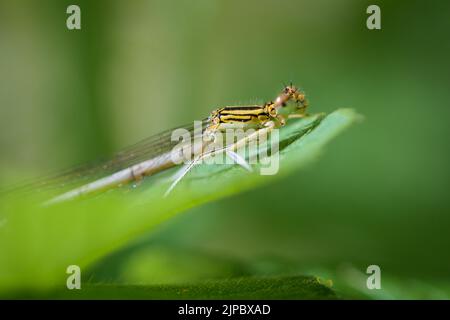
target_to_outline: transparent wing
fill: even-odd
[[[193,123],[177,127],[157,134],[125,148],[118,152],[109,159],[75,167],[55,174],[51,174],[46,176],[24,184],[11,190],[30,191],[35,190],[40,191],[56,189],[62,190],[75,187],[92,181],[147,160],[168,152],[174,148],[180,141],[172,141],[171,137],[174,130],[179,129],[184,129],[190,132],[191,137],[201,136],[208,123],[208,119],[201,120],[201,130],[198,130]]]

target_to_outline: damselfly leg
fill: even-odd
[[[304,93],[291,84],[285,87],[275,100],[261,105],[239,106],[227,106],[214,110],[208,118],[202,120],[199,126],[190,124],[160,133],[126,149],[119,153],[111,160],[98,165],[69,171],[38,184],[47,188],[64,186],[66,191],[59,194],[50,199],[46,204],[53,204],[94,194],[132,182],[138,182],[144,177],[152,175],[175,166],[184,160],[184,154],[173,152],[180,145],[180,141],[173,138],[173,134],[182,130],[182,136],[190,135],[190,139],[186,139],[186,145],[190,145],[192,140],[203,139],[201,151],[205,145],[216,144],[217,148],[213,151],[205,151],[197,156],[198,152],[193,152],[194,156],[193,160],[182,167],[173,178],[173,182],[166,194],[168,194],[187,173],[204,159],[223,153],[234,162],[247,170],[251,170],[251,167],[245,158],[237,150],[247,142],[258,138],[260,134],[269,134],[274,127],[282,127],[289,119],[306,117],[307,102]],[[219,149],[218,133],[230,129],[243,129],[256,129],[255,133],[249,133],[243,138],[239,135],[227,146]],[[295,106],[291,104],[287,102],[294,102]]]
[[[255,131],[234,143],[229,145],[225,147],[214,150],[201,154],[196,157],[190,162],[182,167],[173,177],[173,182],[163,196],[168,196],[171,192],[187,173],[196,165],[201,163],[201,161],[209,157],[215,156],[219,154],[224,153],[234,161],[234,163],[242,167],[247,171],[252,172],[253,170],[249,163],[241,155],[234,151],[240,148],[245,147],[245,144],[250,141],[257,141],[258,137],[260,136],[269,134],[275,127],[275,121],[269,121],[264,124],[264,128]]]
[[[165,194],[167,196],[188,172],[197,164],[205,158],[225,152],[234,162],[247,170],[251,170],[250,166],[244,158],[234,151],[241,145],[256,138],[262,133],[267,134],[276,126],[281,127],[285,125],[286,119],[301,118],[308,116],[305,111],[308,105],[305,94],[291,84],[285,87],[275,100],[267,103],[261,106],[240,106],[224,107],[213,111],[209,118],[210,124],[206,129],[204,133],[207,138],[216,142],[215,133],[219,131],[223,128],[235,125],[256,125],[262,128],[235,143],[223,148],[202,154],[198,156],[192,161],[180,169],[174,176],[174,180]],[[296,104],[296,110],[286,115],[279,114],[278,111],[286,106],[289,101],[294,101]]]

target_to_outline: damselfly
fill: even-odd
[[[275,128],[283,127],[289,118],[300,118],[306,116],[307,103],[304,93],[294,86],[290,85],[285,87],[275,100],[260,105],[242,106],[227,106],[214,110],[209,117],[201,121],[197,127],[191,125],[179,127],[193,134],[192,138],[201,142],[189,145],[190,160],[174,175],[172,185],[167,189],[166,196],[192,168],[203,160],[221,153],[229,156],[237,164],[251,171],[251,167],[244,158],[234,151],[248,142],[269,133]],[[179,152],[173,152],[176,146],[180,147],[179,142],[172,139],[174,130],[168,130],[145,140],[120,152],[111,160],[97,166],[72,170],[44,181],[37,187],[44,188],[48,186],[63,186],[67,188],[73,181],[77,181],[74,187],[46,202],[46,204],[53,204],[85,196],[136,181],[180,164],[186,155]],[[219,148],[213,148],[208,152],[206,147],[217,143],[217,136],[226,129],[253,127],[254,131],[238,140]],[[284,108],[292,101],[294,108]],[[182,144],[181,149],[185,148]]]

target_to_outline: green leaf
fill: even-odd
[[[165,198],[163,195],[170,183],[167,178],[176,171],[172,170],[147,178],[136,188],[129,186],[110,191],[91,199],[70,202],[48,207],[37,206],[31,197],[6,199],[0,203],[0,292],[10,290],[43,290],[58,287],[65,287],[66,269],[69,265],[77,265],[83,269],[105,255],[123,246],[131,240],[150,231],[166,220],[191,207],[251,189],[287,175],[309,163],[321,153],[324,145],[358,119],[358,115],[351,109],[340,109],[327,116],[319,115],[292,122],[280,130],[280,170],[276,175],[268,176],[259,175],[257,168],[252,174],[237,166],[227,165],[199,165],[185,177],[169,197]]]
[[[52,292],[48,295],[37,296],[40,298],[65,299],[256,299],[336,299],[336,296],[331,288],[323,284],[321,280],[313,277],[299,276],[291,276],[293,277],[259,278],[250,277],[242,278],[236,278],[223,280],[207,281],[195,284],[181,285],[154,285],[150,286],[128,285],[116,285],[100,284],[94,285],[88,284],[80,290],[63,290]]]

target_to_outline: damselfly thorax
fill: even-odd
[[[215,138],[219,131],[237,128],[256,128],[256,131],[235,142],[213,151],[201,152],[174,175],[173,182],[166,193],[167,195],[183,177],[197,164],[202,160],[218,153],[224,153],[236,161],[234,162],[251,171],[250,165],[244,159],[233,151],[253,139],[258,139],[261,135],[269,133],[275,128],[284,126],[287,120],[291,118],[300,118],[305,116],[307,104],[304,93],[291,85],[285,87],[275,100],[260,105],[238,106],[228,106],[219,108],[213,111],[208,118],[202,121],[202,129],[193,135],[200,135],[205,144],[215,143]],[[165,170],[178,164],[171,155],[174,144],[169,131],[150,138],[120,153],[112,160],[97,168],[105,168],[109,170],[107,174],[101,175],[96,173],[95,167],[79,172],[68,172],[61,178],[53,178],[59,183],[69,177],[95,173],[96,179],[74,188],[51,199],[47,204],[51,204],[76,198],[118,186],[122,185],[128,182],[141,180],[143,176],[148,176]],[[294,109],[285,108],[289,101],[294,103]],[[183,127],[190,132],[193,131],[192,126]]]
[[[286,122],[286,117],[278,113],[278,110],[286,106],[288,101],[293,100],[297,105],[296,114],[304,116],[304,112],[307,106],[305,95],[296,88],[291,85],[286,87],[280,95],[274,101],[268,102],[263,105],[237,106],[228,106],[217,109],[212,112],[209,118],[211,124],[207,127],[207,131],[211,131],[237,127],[235,126],[240,125],[262,127],[267,126],[269,122],[274,121],[276,125],[283,126]]]

